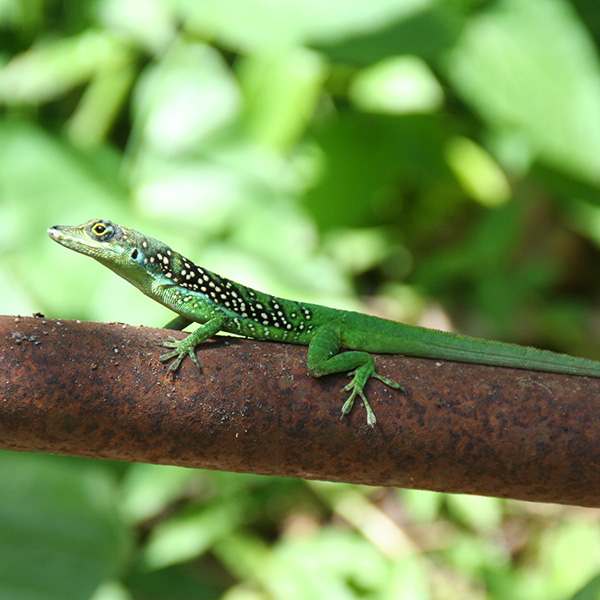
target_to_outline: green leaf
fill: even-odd
[[[443,100],[443,92],[435,77],[425,62],[415,56],[405,56],[387,59],[359,72],[353,81],[349,90],[349,97],[361,108],[368,111],[396,114],[416,112],[435,112],[441,107]]]
[[[323,62],[317,53],[298,48],[267,58],[250,57],[240,61],[238,71],[242,88],[246,101],[245,120],[247,128],[252,138],[259,142],[277,148],[286,149],[296,142],[310,120],[321,91],[321,85],[325,75]]]
[[[463,16],[455,4],[451,8],[449,2],[397,2],[397,6],[405,9],[391,16],[377,27],[354,29],[332,39],[328,38],[318,40],[314,45],[333,61],[349,63],[360,66],[373,64],[391,57],[406,55],[413,55],[432,60],[436,60],[453,45],[463,24]]]
[[[451,494],[446,496],[446,504],[449,512],[456,520],[477,530],[491,530],[498,527],[502,522],[503,502],[500,498],[487,497],[472,495]]]
[[[241,96],[231,73],[222,57],[212,48],[203,44],[179,40],[154,64],[150,65],[142,75],[135,93],[134,106],[135,125],[134,135],[142,149],[169,158],[202,146],[206,138],[228,126],[237,116],[241,107]]]
[[[88,29],[82,34],[69,38],[67,37],[33,46],[23,53],[15,56],[0,69],[0,103],[42,103],[55,98],[92,77],[98,70],[113,67],[128,59],[128,54],[118,38],[107,33]]]
[[[389,24],[414,13],[432,4],[434,0],[372,0],[368,2],[361,0],[271,0],[250,3],[245,0],[206,0],[200,3],[193,0],[181,3],[190,19],[189,26],[209,37],[215,37],[221,42],[235,49],[252,52],[270,50],[313,42],[327,42],[381,29]]]
[[[433,117],[417,115],[390,116],[345,111],[318,131],[317,140],[323,150],[324,160],[322,181],[305,195],[305,203],[321,228],[364,226],[393,221],[403,208],[398,187],[399,180],[406,186],[422,186],[425,194],[430,187],[435,188],[441,184],[454,185],[454,178],[442,157],[445,129],[444,125]],[[430,221],[429,215],[425,214],[420,217]]]
[[[93,466],[89,463],[48,456],[2,452],[0,456],[0,533],[2,557],[0,564],[0,600],[86,600],[100,584],[117,573],[124,565],[129,552],[131,539],[128,531],[117,515],[114,502],[115,482],[106,469]]]
[[[460,42],[450,56],[448,73],[464,99],[474,107],[493,129],[524,138],[529,146],[533,156],[557,168],[600,186],[600,69],[597,52],[592,39],[569,4],[561,0],[501,0],[472,20]]]

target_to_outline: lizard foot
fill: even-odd
[[[201,366],[195,353],[195,348],[197,344],[195,343],[187,337],[182,340],[178,340],[171,335],[167,340],[161,340],[156,343],[167,348],[174,348],[173,351],[163,354],[158,359],[164,362],[174,358],[176,359],[169,365],[170,372],[175,372],[179,367],[186,355],[189,355],[200,371],[201,370]]]
[[[353,406],[357,395],[361,398],[367,413],[367,424],[373,428],[377,421],[374,413],[365,395],[363,389],[370,376],[378,379],[388,386],[394,389],[399,389],[405,392],[405,388],[393,380],[380,375],[370,369],[370,365],[365,365],[347,374],[352,377],[352,381],[340,390],[343,392],[351,391],[350,397],[346,400],[342,408],[341,419],[350,412]]]

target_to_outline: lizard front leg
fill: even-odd
[[[169,369],[173,372],[177,370],[185,356],[189,355],[199,369],[202,369],[195,353],[196,346],[215,334],[222,330],[227,321],[227,317],[223,315],[217,315],[199,327],[182,340],[178,340],[172,336],[160,342],[162,346],[175,349],[158,357],[162,361],[167,361],[174,357],[176,359],[170,364]]]
[[[163,327],[164,329],[183,330],[193,322],[192,320],[182,316],[178,315],[179,316],[175,317],[165,325]]]

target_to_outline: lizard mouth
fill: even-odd
[[[47,232],[50,238],[63,246],[89,256],[95,257],[102,248],[103,250],[104,244],[95,242],[89,239],[83,240],[79,229],[74,234],[70,232],[71,228],[58,225],[47,228]]]

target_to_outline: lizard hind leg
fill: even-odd
[[[367,412],[367,424],[373,427],[376,423],[376,418],[368,402],[364,393],[364,387],[371,376],[378,379],[391,388],[406,391],[403,387],[395,381],[380,375],[375,370],[374,359],[368,354],[370,361],[347,374],[353,378],[352,381],[343,388],[342,391],[351,391],[351,394],[342,407],[342,418],[351,411],[357,394],[360,396]]]
[[[349,384],[344,387],[342,391],[350,391],[350,395],[343,405],[341,419],[352,410],[357,395],[362,399],[367,415],[367,424],[372,427],[376,424],[376,417],[364,393],[364,387],[370,377],[375,377],[394,389],[404,389],[396,382],[377,374],[373,357],[365,351],[350,351],[339,353],[341,346],[341,336],[338,329],[331,327],[323,327],[317,331],[309,345],[307,361],[309,375],[316,377],[337,373],[347,372],[352,378]]]
[[[364,387],[369,378],[375,373],[373,360],[371,356],[372,366],[367,362],[353,371],[347,373],[352,379],[347,385],[343,387],[341,391],[345,392],[350,391],[351,393],[347,400],[343,403],[340,420],[352,410],[356,396],[360,396],[367,413],[367,424],[372,427],[376,424],[376,417],[364,393]]]

